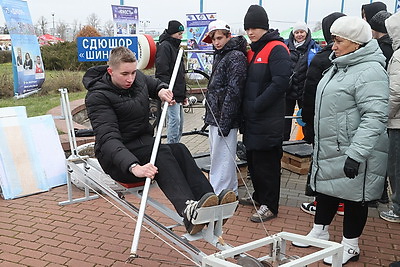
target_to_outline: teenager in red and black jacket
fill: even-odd
[[[288,86],[291,73],[290,66],[291,62],[288,50],[277,30],[269,29],[269,24],[267,14],[263,7],[256,5],[250,6],[244,19],[244,27],[252,43],[250,45],[251,49],[248,53],[248,64],[247,79],[244,93],[243,106],[244,124],[243,131],[243,140],[246,147],[248,165],[254,187],[253,200],[261,205],[259,209],[250,219],[254,222],[266,221],[277,216],[278,212],[280,190],[281,164],[285,106],[285,91]],[[242,198],[241,203],[246,204],[251,203],[248,198]]]

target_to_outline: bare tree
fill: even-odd
[[[41,16],[38,20],[36,24],[36,27],[35,27],[38,32],[35,34],[42,35],[43,35],[47,33],[47,29],[48,23],[47,19],[43,16]]]
[[[315,25],[313,29],[313,33],[314,32],[318,31],[322,29],[322,22],[320,21],[318,21]]]
[[[114,24],[111,20],[107,20],[109,21],[105,22],[104,27],[103,25],[104,31],[103,29],[104,35],[105,36],[112,37],[114,34]]]
[[[72,38],[75,39],[75,38],[78,33],[82,28],[82,24],[75,19],[73,22],[72,27]]]
[[[62,38],[60,39],[66,40],[67,38],[68,23],[67,25],[65,22],[61,21],[60,20],[57,24],[56,29],[56,31],[58,35],[57,37]]]
[[[93,13],[91,14],[87,17],[87,25],[89,25],[93,27],[98,30],[100,29],[100,20],[98,16],[96,15],[98,14]]]

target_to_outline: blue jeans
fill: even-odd
[[[178,103],[176,104],[168,107],[167,112],[167,142],[168,144],[175,143],[179,143],[182,135],[183,129],[183,109],[182,104]]]
[[[388,165],[387,172],[392,190],[392,194],[391,198],[393,202],[393,211],[395,214],[400,216],[400,129],[388,129],[389,137],[389,144]]]

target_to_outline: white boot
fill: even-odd
[[[343,246],[344,251],[343,254],[342,265],[346,264],[349,261],[358,261],[359,257],[360,250],[358,244],[358,238],[354,238],[348,239],[344,237],[343,238],[341,243]],[[332,264],[332,256],[329,256],[323,260],[325,264]]]
[[[307,237],[311,237],[320,239],[325,240],[329,240],[329,233],[328,231],[329,225],[326,225],[314,224],[312,229],[311,230],[307,235]],[[297,247],[306,248],[311,246],[309,245],[298,242],[292,242],[292,245]]]

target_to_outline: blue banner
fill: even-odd
[[[109,54],[112,49],[119,46],[124,46],[128,48],[134,52],[136,57],[138,58],[138,42],[137,37],[134,36],[130,37],[77,37],[78,57],[78,61],[108,61]]]
[[[2,8],[8,29],[10,33],[12,45],[12,56],[14,80],[14,95],[18,97],[27,94],[29,94],[40,89],[45,79],[43,63],[37,38],[34,31],[34,27],[31,18],[27,2],[19,0],[0,0],[0,4]]]
[[[205,36],[208,32],[208,26],[210,22],[216,20],[216,13],[200,13],[196,14],[186,14],[187,20],[187,46],[189,50],[211,50],[213,49],[212,45],[202,42]],[[188,53],[188,69],[198,69],[206,72],[211,74],[213,56],[202,53],[197,52],[195,53]]]
[[[136,7],[124,6],[112,5],[112,9],[114,25],[114,36],[132,35],[137,33],[137,29],[139,20],[138,13],[138,8]]]

